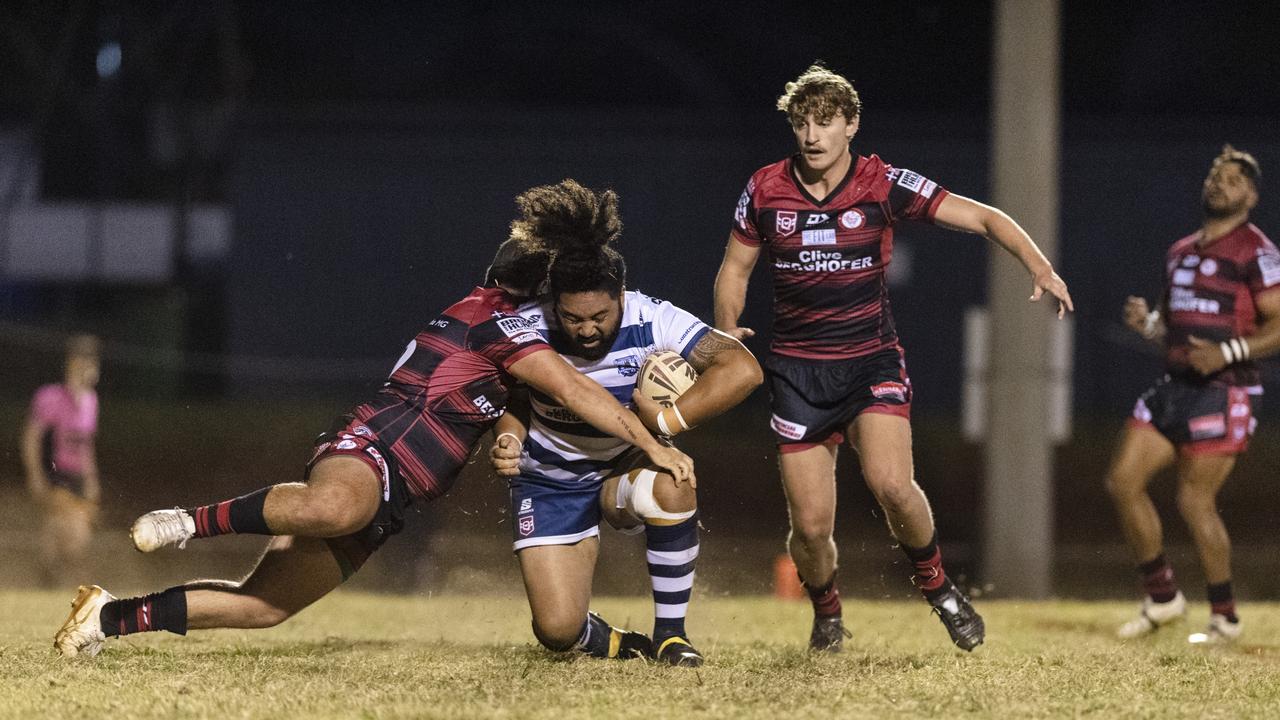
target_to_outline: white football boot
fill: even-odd
[[[136,549],[144,553],[151,552],[167,545],[176,543],[180,549],[185,548],[186,543],[195,533],[195,521],[182,507],[149,512],[138,518],[131,527],[130,535]]]
[[[1188,638],[1188,642],[1192,644],[1229,644],[1237,640],[1242,632],[1242,623],[1229,621],[1226,616],[1219,614],[1212,614],[1206,631],[1202,633],[1193,633]]]
[[[1149,595],[1144,599],[1140,613],[1138,617],[1125,623],[1118,629],[1117,634],[1120,639],[1131,639],[1147,635],[1156,631],[1159,627],[1175,621],[1184,617],[1186,612],[1186,602],[1182,592],[1178,591],[1173,599],[1165,603],[1155,602]]]
[[[78,655],[96,656],[102,649],[106,637],[101,628],[100,611],[105,604],[115,599],[112,595],[97,585],[78,587],[78,593],[72,604],[72,611],[54,638],[54,647],[65,657],[74,657]]]

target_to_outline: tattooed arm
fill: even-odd
[[[755,358],[740,342],[724,332],[713,330],[701,338],[690,353],[689,361],[699,373],[698,382],[676,402],[681,415],[691,428],[728,410],[743,401],[763,380],[762,370]],[[655,404],[640,397],[637,401],[639,414],[646,419],[657,410],[647,406]]]

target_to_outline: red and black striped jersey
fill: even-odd
[[[1175,242],[1168,252],[1166,260],[1167,287],[1164,299],[1166,325],[1168,329],[1166,363],[1171,374],[1194,375],[1188,364],[1189,336],[1216,342],[1253,334],[1257,327],[1256,297],[1280,288],[1280,251],[1254,224],[1246,222],[1206,246],[1201,246],[1202,233],[1198,232]],[[1251,386],[1260,383],[1260,374],[1252,361],[1230,365],[1211,379],[1238,386]]]
[[[898,339],[890,310],[886,271],[893,255],[893,225],[900,220],[931,221],[947,191],[934,182],[911,171],[892,167],[875,156],[856,156],[846,177],[823,200],[812,197],[799,182],[793,169],[794,157],[763,167],[752,176],[738,202],[732,236],[746,245],[764,248],[772,268],[774,290],[772,351],[783,355],[819,359],[863,357],[897,345]]]
[[[505,411],[510,389],[516,383],[506,370],[522,357],[550,347],[526,319],[514,314],[515,304],[510,296],[498,288],[478,288],[433,320],[410,342],[382,389],[371,400],[358,406],[352,414],[381,444],[394,454],[401,474],[413,495],[430,500],[447,492],[478,440]]]

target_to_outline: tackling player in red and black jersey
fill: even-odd
[[[1216,506],[1216,496],[1253,433],[1262,389],[1254,359],[1274,354],[1280,345],[1280,252],[1248,219],[1257,201],[1261,170],[1255,158],[1228,145],[1215,160],[1202,188],[1205,219],[1201,230],[1174,243],[1166,258],[1167,287],[1159,310],[1150,311],[1144,298],[1130,297],[1124,309],[1125,323],[1148,339],[1166,346],[1166,375],[1138,400],[1106,481],[1128,542],[1135,555],[1146,594],[1140,615],[1119,629],[1121,638],[1139,637],[1185,615],[1186,603],[1162,548],[1162,526],[1146,488],[1156,472],[1177,464],[1179,508],[1197,547],[1208,587],[1211,615],[1207,632],[1190,635],[1190,642],[1232,641],[1242,633],[1232,593],[1229,538]]]
[[[1073,307],[1066,286],[1028,235],[1002,211],[946,191],[932,180],[872,157],[854,156],[849,148],[860,122],[860,100],[849,81],[816,64],[788,85],[777,107],[788,116],[799,152],[756,172],[742,194],[715,289],[715,327],[742,339],[755,333],[738,326],[750,273],[762,252],[771,264],[775,290],[772,352],[765,365],[772,398],[772,427],[778,439],[781,471],[792,524],[788,547],[813,602],[815,619],[809,645],[816,650],[839,651],[845,634],[835,579],[837,552],[833,537],[836,498],[834,472],[838,445],[847,437],[860,458],[864,478],[885,511],[890,530],[915,566],[915,583],[936,610],[956,645],[970,651],[984,640],[984,623],[944,572],[929,504],[913,477],[909,415],[912,391],[889,306],[886,269],[892,258],[894,225],[901,220],[922,221],[984,236],[1016,256],[1032,275],[1034,301],[1047,292],[1060,301],[1059,316]]]
[[[437,317],[409,344],[381,391],[340,419],[334,432],[322,437],[306,470],[306,483],[279,483],[238,498],[195,508],[153,511],[136,520],[130,533],[137,548],[143,551],[232,532],[274,536],[257,566],[243,582],[199,581],[141,597],[117,600],[98,586],[81,586],[68,619],[55,637],[55,647],[65,656],[98,653],[106,637],[159,629],[184,634],[188,629],[269,627],[280,623],[340,585],[389,537],[403,528],[403,512],[413,499],[429,501],[447,492],[476,443],[504,412],[510,388],[518,381],[538,389],[597,428],[641,448],[653,462],[683,482],[693,480],[693,462],[680,451],[662,444],[606,390],[568,365],[514,309],[520,300],[533,296],[547,274],[550,254],[539,241],[514,235],[499,248],[484,288],[477,288]]]

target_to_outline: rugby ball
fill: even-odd
[[[647,357],[640,370],[636,389],[643,395],[665,407],[670,407],[697,381],[698,373],[680,354],[667,350],[653,352]]]

